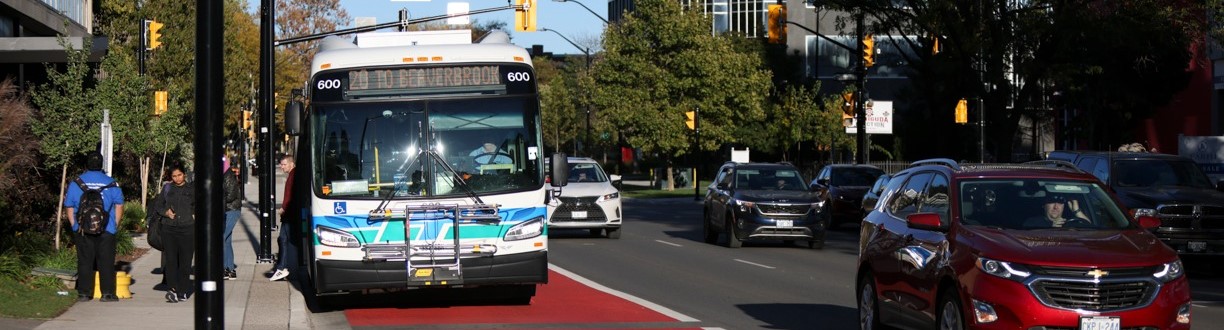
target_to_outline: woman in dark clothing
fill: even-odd
[[[164,245],[162,265],[169,290],[166,295],[167,301],[173,303],[185,301],[192,288],[190,277],[194,252],[194,199],[192,185],[186,182],[186,176],[182,168],[177,166],[171,169],[171,185],[154,201],[153,210],[164,216],[162,230]]]

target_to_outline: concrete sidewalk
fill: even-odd
[[[270,282],[265,274],[274,266],[269,263],[256,263],[259,238],[259,220],[255,213],[259,195],[257,178],[253,176],[245,188],[244,210],[233,232],[233,242],[238,279],[225,281],[218,288],[224,292],[225,329],[311,329],[310,314],[300,291],[289,281]],[[183,303],[167,303],[164,297],[165,292],[152,289],[161,282],[162,276],[151,272],[161,264],[161,252],[152,248],[144,255],[132,263],[132,298],[106,303],[95,300],[77,303],[63,314],[40,325],[35,329],[151,329],[194,329],[196,296]],[[144,235],[133,239],[136,247],[149,248]],[[284,175],[277,175],[276,195],[282,194]],[[277,252],[277,244],[272,242],[272,251]],[[273,240],[278,236],[273,232]]]

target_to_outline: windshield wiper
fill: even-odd
[[[436,164],[441,165],[457,183],[457,184],[477,206],[487,206],[456,170],[454,170],[434,149],[423,149],[410,159],[406,159],[404,163],[396,170],[396,173],[405,174],[407,170],[414,167],[409,165],[422,164],[422,155],[425,155]],[[391,191],[387,195],[377,206],[369,212],[369,220],[380,220],[390,218],[393,214],[386,209],[387,206],[394,197],[400,188],[400,184],[394,184]]]

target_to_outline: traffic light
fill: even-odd
[[[842,95],[843,99],[842,110],[842,122],[844,127],[851,127],[854,125],[855,111],[855,92],[844,92]]]
[[[968,118],[967,111],[968,113],[967,104],[967,100],[963,98],[957,102],[955,109],[955,123],[960,124],[965,124],[968,122]]]
[[[786,35],[786,25],[787,15],[785,5],[779,4],[770,4],[768,7],[768,21],[767,30],[769,43],[778,44],[785,43]]]
[[[873,34],[866,34],[862,40],[863,58],[864,67],[872,67],[874,64],[874,58],[875,52]]]
[[[168,91],[155,91],[154,108],[154,116],[160,116],[167,112],[168,104]]]
[[[936,55],[942,51],[942,46],[940,42],[940,40],[938,36],[932,36],[932,55]]]
[[[515,0],[515,32],[534,32],[537,30],[536,25],[536,15],[535,0]]]
[[[162,23],[152,20],[147,20],[148,26],[148,41],[149,41],[147,49],[148,50],[159,48],[162,44],[160,40],[161,35],[160,30],[164,27],[164,23]]]
[[[694,111],[687,111],[685,114],[687,119],[685,123],[688,129],[693,130],[695,130],[696,126],[696,112]]]
[[[242,112],[242,126],[244,130],[249,130],[252,125],[252,122],[250,118],[252,112],[244,110]]]

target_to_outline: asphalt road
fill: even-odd
[[[855,245],[856,235],[852,227],[829,234],[829,242],[823,250],[812,250],[797,244],[787,245],[780,242],[746,242],[743,248],[734,249],[704,243],[700,236],[701,204],[689,198],[675,199],[625,200],[625,225],[621,239],[592,238],[584,231],[550,231],[550,262],[601,284],[658,304],[699,320],[701,326],[729,329],[846,329],[857,327],[852,271],[857,254]]]

